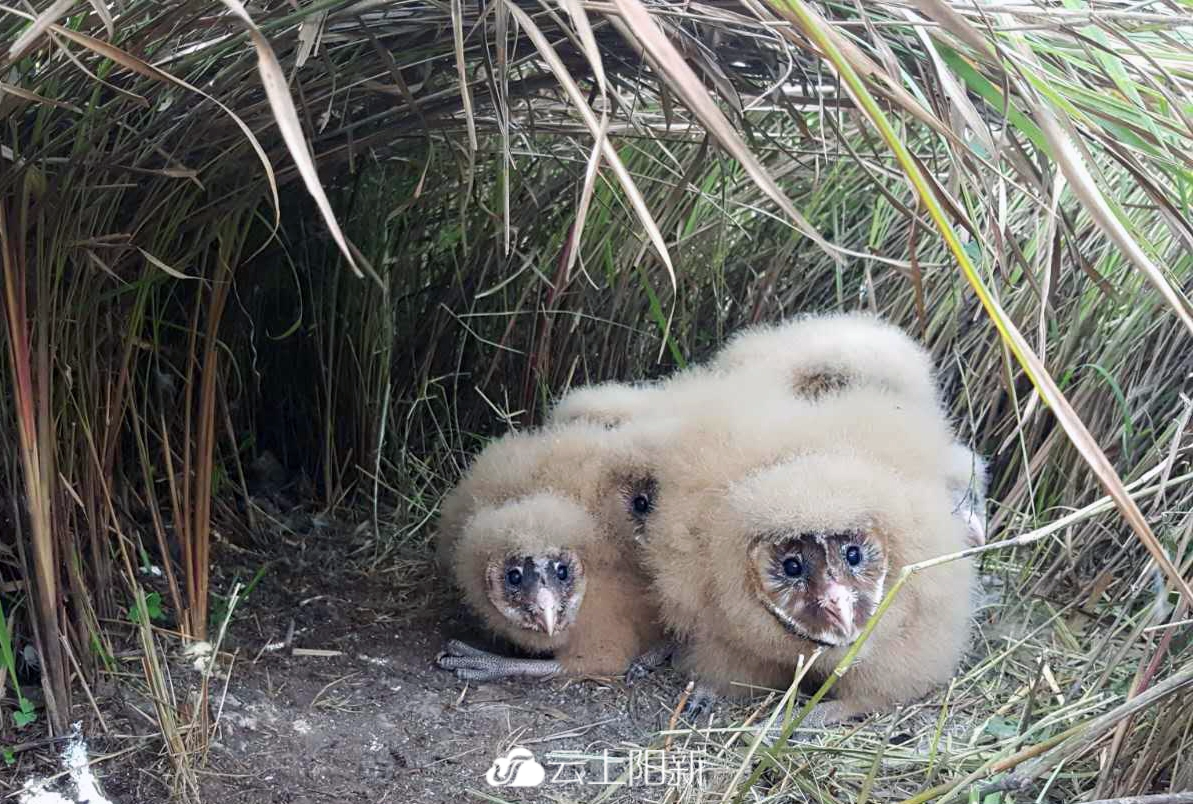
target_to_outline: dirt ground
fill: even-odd
[[[254,546],[217,542],[212,584],[217,600],[239,582],[259,578],[230,621],[212,691],[217,724],[207,759],[195,761],[201,801],[213,804],[283,804],[494,801],[631,802],[662,801],[673,787],[689,788],[693,767],[651,768],[652,756],[682,697],[686,679],[668,667],[628,687],[620,678],[467,684],[434,665],[447,637],[502,651],[475,631],[421,549],[378,557],[372,528],[297,515]],[[108,736],[104,736],[86,701],[76,701],[100,782],[112,804],[158,804],[171,800],[171,773],[152,714],[154,704],[131,690],[141,679],[139,651],[132,644],[123,659],[133,682],[97,690]],[[546,777],[539,787],[499,787],[488,784],[485,774],[516,745],[532,751]],[[22,754],[9,780],[9,791],[31,776],[62,770],[51,746]],[[763,715],[774,707],[756,701],[751,705],[718,704],[700,728],[727,727]],[[166,642],[173,693],[182,697],[198,680],[191,661]],[[724,790],[738,765],[703,767],[701,789]],[[671,756],[709,756],[693,732],[676,736]],[[712,729],[702,733],[715,752],[729,737]],[[895,745],[909,737],[874,725]],[[599,786],[621,778],[620,787]]]
[[[219,725],[207,764],[198,771],[203,801],[217,804],[351,802],[456,802],[496,793],[510,801],[545,801],[550,784],[538,789],[497,789],[485,783],[486,770],[515,743],[536,753],[550,778],[562,770],[548,759],[548,752],[584,752],[593,757],[626,757],[666,724],[682,690],[682,681],[669,668],[628,688],[620,679],[467,685],[433,664],[447,636],[462,637],[479,646],[487,643],[471,629],[430,565],[420,558],[380,561],[380,571],[366,572],[372,546],[368,533],[337,527],[315,527],[302,536],[290,535],[280,553],[224,547],[222,590],[230,588],[233,574],[245,582],[267,561],[268,569],[234,616],[221,652],[234,654],[226,690],[213,689]],[[118,762],[99,776],[113,804],[161,803],[169,795],[163,767],[146,751],[135,762]],[[571,793],[581,801],[592,797],[592,788]],[[604,760],[591,760],[586,770],[597,774]],[[336,655],[301,655],[305,651],[328,651]],[[180,659],[174,672],[189,672]]]

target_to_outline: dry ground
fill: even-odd
[[[666,723],[683,683],[669,670],[629,688],[618,679],[467,685],[433,664],[446,636],[461,636],[482,645],[425,559],[384,560],[371,572],[372,531],[332,524],[286,535],[280,550],[223,546],[221,592],[230,588],[234,576],[245,582],[267,563],[269,567],[235,614],[221,652],[233,655],[225,693],[216,681],[214,707],[220,712],[217,738],[199,774],[203,801],[224,804],[443,801],[477,800],[466,791],[501,792],[506,800],[547,800],[537,791],[496,791],[484,782],[487,769],[516,742],[543,757],[550,751],[581,751],[626,756],[630,746],[642,746]],[[114,804],[161,802],[169,795],[166,767],[156,753],[159,743],[106,764],[99,774]],[[175,656],[171,666],[177,680],[195,674],[183,657]],[[93,752],[129,746],[126,741],[93,739]],[[115,715],[117,726],[137,730],[137,715],[125,719]],[[311,649],[336,655],[302,655]]]
[[[202,801],[217,804],[316,804],[327,802],[591,801],[604,794],[612,801],[662,801],[668,792],[657,765],[649,782],[640,763],[630,784],[612,788],[594,786],[604,775],[616,780],[631,757],[650,760],[641,750],[659,746],[683,693],[684,679],[669,667],[630,687],[616,679],[466,685],[433,664],[448,635],[483,644],[424,557],[374,559],[373,529],[298,516],[270,535],[267,546],[220,545],[214,586],[219,594],[265,570],[232,619],[222,650],[221,677],[212,680],[218,727],[206,761],[197,762]],[[92,756],[122,752],[95,770],[113,804],[150,804],[170,799],[170,775],[146,699],[118,686],[105,689],[100,703],[111,736],[105,737],[85,701],[77,704],[91,739]],[[741,743],[745,738],[718,729],[768,716],[774,706],[756,700],[751,706],[720,705],[698,731],[673,737],[676,757],[689,750],[703,758],[706,784],[724,790],[739,761],[716,759],[726,741]],[[544,764],[549,780],[537,789],[493,788],[484,779],[492,761],[516,744],[531,749]],[[903,716],[828,734],[868,732],[867,743],[897,746],[914,758],[913,735],[931,731],[932,705]],[[23,755],[9,784],[50,765],[54,754],[48,749]],[[192,686],[197,675],[185,658],[174,652],[169,661],[176,692]],[[586,784],[574,783],[581,768],[568,752],[585,755]],[[139,662],[131,651],[127,664],[132,672]],[[807,735],[816,744],[825,735]]]

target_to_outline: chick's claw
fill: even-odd
[[[627,685],[631,685],[645,678],[656,670],[670,658],[674,651],[674,645],[669,642],[651,648],[639,656],[630,664],[625,673],[625,681]]]
[[[801,723],[801,728],[808,729],[820,729],[842,723],[849,718],[849,713],[840,701],[830,701],[816,704]]]
[[[634,661],[627,668],[624,676],[626,684],[631,686],[647,677],[653,673],[656,668],[638,661]]]
[[[444,653],[440,654],[441,657],[447,655],[459,657],[472,656],[476,657],[483,656],[497,656],[481,649],[473,647],[459,640],[452,639],[447,642]]]
[[[691,722],[711,712],[717,703],[717,695],[706,688],[697,686],[688,699],[682,713],[683,717]]]

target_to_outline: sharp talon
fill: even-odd
[[[716,703],[717,699],[715,695],[699,688],[697,688],[689,698],[683,710],[683,716],[689,720],[695,720],[712,711]]]
[[[624,678],[627,686],[631,686],[650,675],[654,669],[645,665],[641,662],[635,661],[627,668]]]
[[[674,654],[675,644],[669,641],[655,646],[640,655],[630,664],[625,673],[625,681],[627,685],[631,685],[653,673]]]
[[[459,670],[463,669],[472,670],[491,670],[494,664],[492,657],[474,656],[442,656],[437,663],[441,668],[449,670]]]
[[[780,732],[780,727],[775,726],[768,730],[761,727],[755,728],[755,733],[761,734],[760,745],[770,748],[774,746],[777,738]]]
[[[492,658],[481,656],[454,656],[446,655],[440,657],[436,662],[441,669],[452,671],[458,680],[478,682],[491,680],[502,677],[505,673],[493,667]]]
[[[477,649],[460,642],[453,641],[448,643],[446,651],[437,657],[436,664],[441,669],[453,671],[458,679],[465,681],[486,681],[507,678],[546,678],[561,672],[558,663],[552,660],[522,659],[507,657]]]
[[[462,668],[455,671],[455,674],[458,680],[463,681],[481,682],[491,680],[496,677],[492,671],[478,670]]]
[[[808,729],[822,729],[839,724],[849,719],[849,713],[839,701],[829,701],[829,702],[817,704],[808,714],[800,724],[799,730]]]
[[[830,701],[815,706],[792,732],[789,738],[789,743],[795,741],[795,735],[804,732],[821,730],[844,721],[844,710],[836,701]],[[761,744],[771,748],[775,745],[784,725],[779,721],[768,730],[764,731],[759,726],[754,733],[762,733]]]

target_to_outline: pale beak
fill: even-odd
[[[826,617],[832,626],[847,637],[850,629],[849,625],[842,613],[836,606],[827,606],[822,609]]]
[[[821,602],[827,616],[845,637],[851,639],[854,635],[853,612],[853,601],[847,589],[837,583],[830,583]]]
[[[534,599],[534,604],[539,610],[541,622],[547,635],[552,637],[556,624],[556,612],[557,600],[555,595],[550,589],[540,588]]]

